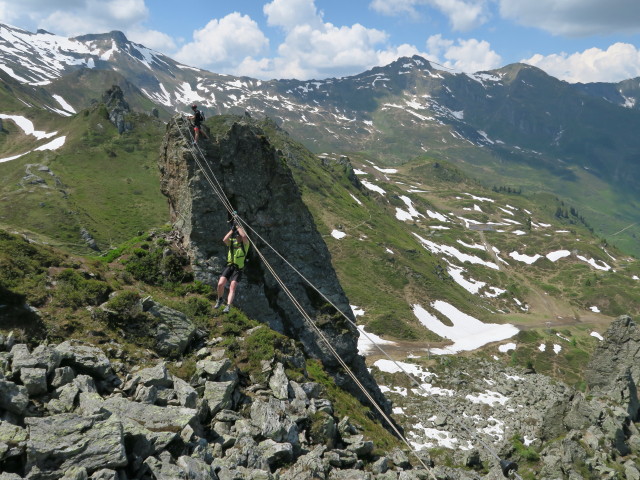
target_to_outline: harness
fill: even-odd
[[[227,265],[236,265],[240,270],[244,268],[247,255],[247,251],[249,246],[245,247],[245,244],[233,237],[230,241],[228,248],[227,261]]]

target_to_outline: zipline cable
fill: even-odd
[[[268,247],[287,265],[351,324],[357,329],[357,325],[309,280],[243,219],[239,216],[230,203],[198,144],[194,140],[192,144],[199,155],[204,161],[204,165],[200,162],[198,155],[194,155],[194,148],[188,147],[198,166],[216,195],[233,219],[245,227],[245,234],[247,228]],[[345,370],[392,428],[410,449],[429,473],[433,475],[431,471],[425,464],[414,448],[398,430],[393,423],[372,398],[367,390],[359,381],[330,343],[308,315],[283,282],[258,248],[255,242],[251,242],[264,263],[300,313],[327,345],[329,349]],[[515,463],[501,459],[494,449],[462,423],[457,418],[447,407],[434,396],[430,396],[436,405],[450,417],[461,428],[485,448],[498,462],[505,477],[513,476],[519,480],[523,480],[516,472],[517,467]],[[420,389],[429,394],[428,390],[410,373],[396,361],[363,330],[357,330],[364,335],[367,339]],[[188,144],[181,127],[175,118],[175,122],[183,139]],[[189,129],[189,137],[193,138]]]

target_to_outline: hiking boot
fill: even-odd
[[[229,313],[230,309],[230,305],[225,305],[227,306],[223,309],[223,313]]]
[[[214,309],[217,309],[222,305],[223,301],[221,298],[218,298],[214,306]]]

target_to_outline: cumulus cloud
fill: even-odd
[[[318,12],[315,5],[314,0],[274,0],[263,7],[263,11],[267,18],[268,25],[281,27],[288,31],[292,30],[299,25],[309,25],[315,28],[320,28],[322,24],[322,16]]]
[[[549,74],[557,78],[573,83],[580,82],[584,83],[593,82],[617,82],[621,79],[634,78],[640,76],[640,50],[633,45],[624,43],[615,43],[606,50],[594,48],[568,55],[564,53],[545,56],[538,54],[521,61],[542,69]]]
[[[338,27],[326,22],[317,29],[310,25],[296,25],[287,35],[284,41],[278,47],[278,56],[267,61],[244,61],[242,66],[244,74],[266,78],[291,78],[306,79],[348,75],[379,64],[381,52],[375,47],[387,40],[387,33],[378,30],[366,28],[359,24]],[[251,71],[251,67],[258,69]]]
[[[272,58],[258,58],[249,52],[238,65],[237,71],[245,75],[261,78],[291,78],[306,79],[350,75],[379,64],[381,57],[388,57],[389,48],[385,45],[389,38],[386,32],[358,24],[347,26],[337,26],[324,21],[322,12],[316,9],[314,0],[274,0],[264,6],[263,10],[270,26],[281,28],[285,35],[283,42],[277,48],[277,55]]]
[[[488,0],[396,0],[392,1],[386,0],[372,0],[370,4],[370,8],[384,15],[401,15],[405,14],[415,18],[421,17],[430,8],[438,11],[447,17],[453,30],[458,31],[468,31],[485,23],[489,17]]]
[[[557,35],[578,36],[626,32],[631,33],[640,33],[640,3],[636,0],[610,0],[606,1],[598,0],[539,0],[533,1],[511,0],[499,0],[500,15],[504,18],[513,20],[522,25],[535,27]]]
[[[43,2],[39,0],[29,1],[29,7],[33,8],[33,3],[38,4],[36,10],[29,14],[31,18],[36,19],[38,28],[43,28],[58,34],[72,36],[89,33],[100,33],[116,29],[124,31],[134,28],[140,28],[141,23],[148,17],[149,13],[144,0],[68,0],[64,2]]]
[[[491,49],[490,45],[487,41],[474,39],[459,39],[455,41],[443,38],[440,34],[429,37],[426,43],[429,57],[434,58],[434,61],[440,63],[444,66],[451,69],[469,73],[480,71],[488,70],[500,67],[502,60],[501,56]]]
[[[127,32],[128,38],[133,41],[151,49],[161,52],[172,52],[176,50],[177,46],[173,38],[165,33],[154,30],[139,29],[135,28]]]
[[[206,68],[216,67],[225,70],[238,65],[244,58],[262,54],[268,46],[269,41],[255,21],[248,16],[235,12],[220,19],[211,20],[204,28],[195,31],[193,35],[193,41],[183,46],[175,55],[176,59],[186,64]]]
[[[0,22],[20,24],[24,28],[34,31],[41,28],[59,35],[71,37],[89,33],[101,33],[116,30],[123,31],[131,40],[157,50],[171,51],[176,49],[175,41],[168,35],[161,32],[145,28],[144,23],[149,15],[149,11],[144,0],[58,0],[54,2],[50,0],[30,0],[22,2],[14,2],[0,1]]]

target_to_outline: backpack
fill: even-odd
[[[204,122],[205,118],[204,114],[199,110],[197,110],[195,116],[195,120],[199,122]]]

